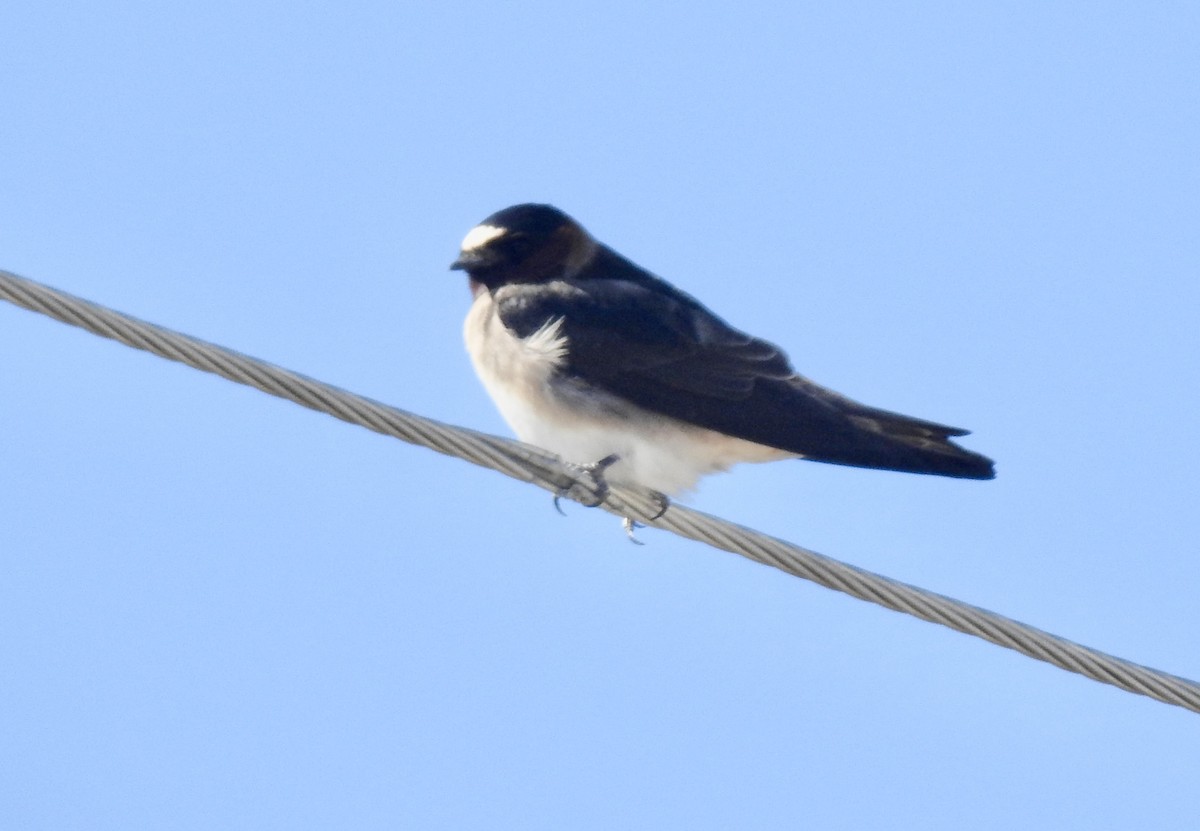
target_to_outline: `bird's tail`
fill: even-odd
[[[995,476],[994,464],[992,460],[980,454],[967,450],[952,442],[950,438],[968,435],[968,431],[883,410],[859,405],[845,415],[858,427],[877,435],[880,440],[871,449],[864,448],[866,458],[846,463],[907,472],[939,475],[958,478],[991,479]]]

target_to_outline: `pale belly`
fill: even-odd
[[[677,495],[693,488],[702,476],[724,470],[738,462],[762,462],[796,457],[791,453],[728,436],[650,412],[602,391],[563,379],[558,370],[566,356],[567,344],[553,325],[523,339],[513,336],[495,316],[491,296],[485,290],[477,296],[464,325],[465,342],[477,373],[505,420],[522,441],[544,448],[572,462],[586,464],[616,453],[621,459],[604,474],[611,483],[640,485],[670,495]]]

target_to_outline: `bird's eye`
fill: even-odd
[[[501,241],[502,246],[508,254],[511,259],[518,260],[522,259],[531,252],[534,246],[534,240],[526,234],[522,233],[515,233],[504,236]]]

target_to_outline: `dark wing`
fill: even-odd
[[[558,317],[567,340],[567,369],[587,382],[652,411],[736,437],[832,463],[970,478],[990,478],[994,475],[990,460],[954,445],[948,437],[966,435],[965,431],[861,405],[797,375],[780,348],[730,327],[692,298],[638,269],[634,279],[596,279],[508,286],[497,298],[499,315],[505,326],[524,338]]]

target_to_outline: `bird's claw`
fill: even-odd
[[[622,526],[629,541],[640,546],[645,545],[645,543],[635,537],[635,531],[639,528],[643,526],[629,517],[622,518]]]
[[[653,500],[658,504],[659,510],[653,516],[649,518],[652,521],[659,519],[666,513],[671,504],[670,498],[667,495],[657,491],[653,491]]]
[[[568,462],[564,463],[574,474],[572,483],[558,492],[553,498],[555,509],[561,514],[565,515],[560,504],[560,499],[566,497],[578,502],[586,507],[596,507],[602,504],[608,496],[609,488],[603,475],[606,470],[620,460],[619,454],[611,454],[597,461],[586,464]]]
[[[573,473],[571,484],[561,489],[553,498],[554,509],[561,515],[566,515],[561,506],[561,498],[569,498],[587,507],[596,507],[602,504],[608,496],[609,488],[603,475],[606,470],[620,460],[619,454],[611,454],[597,461],[586,464],[568,462],[564,463]],[[663,516],[670,506],[670,498],[663,493],[654,491],[651,495],[659,510],[648,520],[653,521]],[[634,535],[637,529],[644,526],[629,517],[623,517],[622,526],[628,539],[634,544],[645,545]]]
[[[645,526],[629,517],[622,518],[622,526],[629,540],[636,545],[645,545],[642,541],[636,538],[635,533],[637,529]],[[653,521],[658,519],[664,515],[670,506],[670,498],[660,492],[652,492],[654,501],[658,504],[659,510],[653,516],[649,517],[649,521]]]

